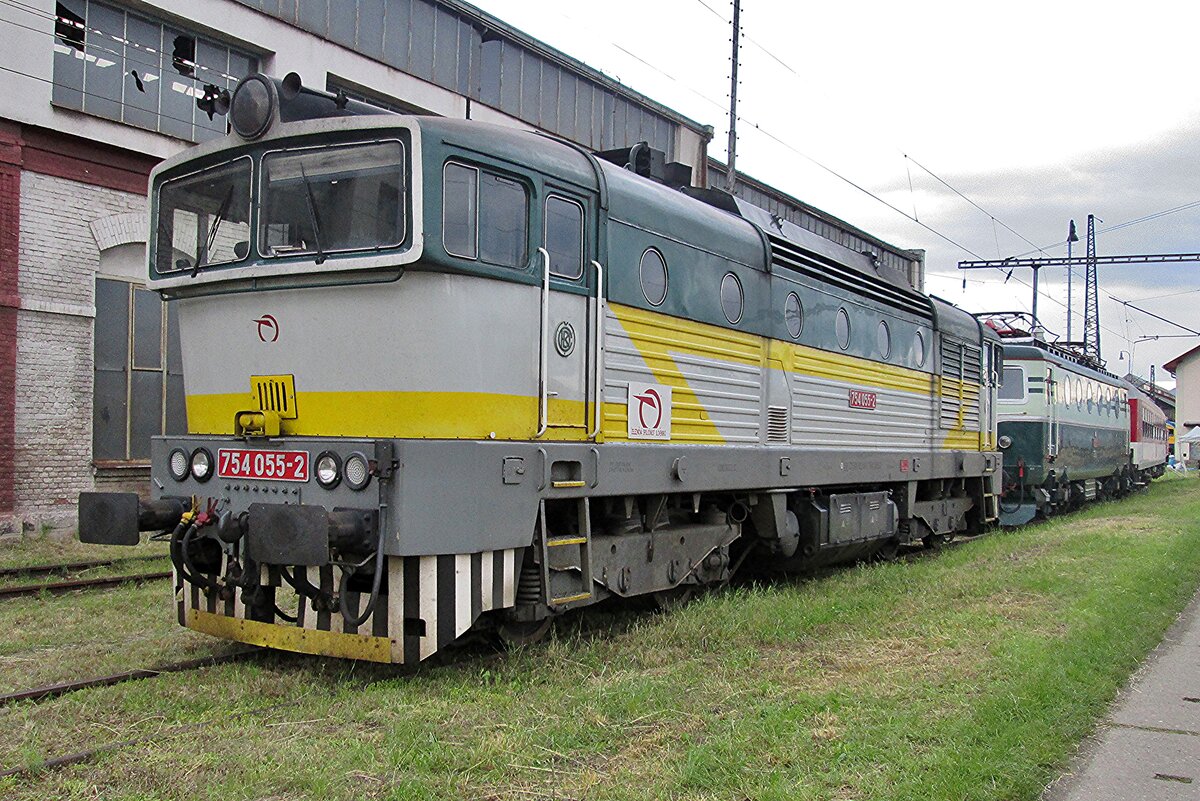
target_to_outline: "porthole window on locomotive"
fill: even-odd
[[[667,295],[668,287],[668,271],[664,258],[658,250],[650,248],[643,253],[640,265],[640,278],[642,291],[647,301],[654,306],[662,305]]]
[[[877,346],[882,359],[889,359],[891,352],[891,337],[889,327],[885,321],[880,321],[877,331]]]
[[[789,335],[793,338],[798,338],[802,332],[803,328],[803,308],[797,293],[793,292],[788,294],[785,303],[784,316],[785,322]]]
[[[727,320],[731,323],[735,324],[739,322],[742,316],[744,302],[743,291],[740,281],[734,273],[726,273],[721,282],[720,295],[722,310]]]
[[[926,361],[925,342],[922,332],[917,331],[914,338],[914,355],[916,363],[918,367],[923,367]]]
[[[840,308],[838,311],[835,325],[836,331],[837,342],[840,349],[844,350],[848,349],[850,343],[851,327],[849,316],[845,308]]]

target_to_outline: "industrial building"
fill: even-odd
[[[145,288],[146,182],[152,166],[181,149],[226,133],[226,118],[197,104],[254,71],[279,76],[296,71],[306,83],[404,113],[437,114],[543,130],[599,151],[645,142],[688,167],[698,187],[720,181],[724,168],[708,157],[711,130],[459,0],[168,0],[23,0],[0,4],[0,67],[7,89],[0,97],[0,533],[72,526],[80,490],[147,486],[150,436],[185,428],[177,336],[171,309]],[[921,286],[922,252],[899,249],[749,177],[738,181],[737,195],[854,250],[868,252]]]
[[[1195,463],[1200,457],[1200,346],[1196,346],[1166,363],[1162,366],[1176,378],[1176,414],[1175,418],[1176,454],[1177,459],[1185,463]]]

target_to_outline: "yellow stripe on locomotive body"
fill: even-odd
[[[978,419],[979,384],[627,306],[609,304],[606,326],[602,441],[629,442],[626,393],[629,380],[643,380],[673,388],[670,444],[766,443],[763,406],[782,406],[788,410],[790,444],[817,447],[857,446],[866,450],[888,444],[985,451],[992,443]],[[463,391],[448,387],[319,389],[339,382],[344,365],[326,364],[327,376],[318,375],[319,355],[303,350],[275,362],[270,349],[248,337],[247,349],[265,351],[264,358],[247,363],[250,373],[240,376],[226,364],[212,374],[226,385],[242,383],[243,391],[207,393],[189,391],[206,377],[192,378],[186,401],[191,434],[233,434],[236,413],[253,407],[252,384],[261,371],[295,369],[290,417],[279,420],[283,435],[410,438],[532,440],[538,411],[534,377],[527,376],[529,394],[487,391],[512,365],[494,365],[496,381],[479,375],[479,391]],[[566,423],[586,417],[584,398],[549,398],[547,442],[587,440],[585,429]],[[870,391],[879,398],[874,409],[849,407],[845,395],[852,390]],[[954,409],[944,417],[943,436],[934,444],[934,413],[939,398]],[[770,396],[770,373],[782,373],[789,388],[787,397]],[[443,358],[462,366],[475,342]],[[405,365],[397,359],[390,376],[399,385],[409,376]],[[428,274],[410,281],[457,283],[453,277]],[[199,338],[187,344],[199,350],[209,346]],[[473,365],[476,376],[486,367],[481,363]],[[429,358],[418,349],[412,358]]]
[[[765,442],[763,406],[778,405],[789,409],[789,443],[817,447],[845,447],[856,443],[867,450],[882,444],[880,433],[888,433],[892,444],[931,447],[934,406],[940,394],[962,409],[979,406],[980,385],[906,368],[631,307],[612,304],[608,307],[602,439],[609,442],[628,441],[626,387],[631,377],[674,388],[670,443],[709,444]],[[303,352],[278,363],[267,355],[243,377],[228,369],[213,371],[227,384],[241,382],[244,391],[209,393],[188,392],[186,403],[191,434],[233,435],[235,414],[258,402],[250,391],[257,372],[291,368],[300,376],[294,380],[291,417],[279,420],[283,435],[457,439],[527,440],[533,438],[538,405],[531,376],[529,394],[456,390],[431,386],[418,389],[311,389],[333,382],[314,373],[315,354]],[[585,429],[563,423],[585,418],[585,399],[550,398],[548,441],[581,441],[587,439]],[[991,438],[961,414],[954,414],[937,448],[986,450]],[[879,397],[876,409],[849,408],[845,397],[850,390],[868,390]],[[764,392],[772,370],[786,376],[790,397],[775,398]],[[394,375],[397,384],[404,379],[406,370],[397,364]],[[342,374],[341,364],[326,368]],[[208,347],[202,340],[188,345]],[[463,352],[454,361],[462,365]]]

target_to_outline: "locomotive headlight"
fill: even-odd
[[[315,464],[315,475],[319,484],[326,489],[332,489],[337,486],[341,479],[340,460],[335,453],[327,451],[319,455]]]
[[[1012,438],[1006,435],[1003,435],[998,438],[998,444],[999,448],[1004,449],[1008,449],[1012,444]]]
[[[247,139],[254,139],[262,136],[270,125],[274,112],[275,94],[267,79],[261,75],[251,75],[241,81],[236,88],[230,101],[229,119],[233,129],[240,136]]]
[[[370,481],[370,469],[368,459],[361,453],[355,452],[345,459],[344,474],[347,485],[355,490],[363,490]]]
[[[203,448],[198,448],[192,452],[190,463],[192,476],[198,481],[203,482],[207,481],[212,476],[213,470],[213,458],[211,452]]]
[[[189,459],[187,454],[182,448],[175,448],[170,452],[168,460],[168,467],[171,477],[177,481],[182,481],[186,479],[189,473]]]

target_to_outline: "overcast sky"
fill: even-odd
[[[1084,255],[1087,214],[1096,214],[1098,254],[1200,252],[1200,93],[1196,88],[1200,2],[1119,3],[1010,0],[1005,3],[909,2],[792,3],[742,0],[743,44],[739,96],[739,169],[899,246],[927,250],[927,290],[973,311],[1030,307],[1029,270],[1018,272],[1006,283],[1000,271],[959,272],[958,260],[1023,255],[1043,246],[1047,255],[1065,255],[1068,221],[1075,218],[1080,233],[1074,254]],[[473,0],[483,9],[717,131],[710,154],[725,159],[731,5],[728,0],[609,0],[601,4],[571,0]],[[1135,341],[1185,332],[1117,304],[1109,294],[1200,331],[1200,263],[1170,266],[1114,266],[1099,268],[1103,356],[1113,372],[1147,375],[1153,362],[1166,386],[1174,385],[1160,364],[1200,343],[1200,337]],[[1043,269],[1039,314],[1047,327],[1066,338],[1066,270]],[[957,243],[952,244],[816,165],[815,160]],[[1082,267],[1077,269],[1074,336],[1081,337],[1083,302]],[[1192,203],[1198,206],[1108,232],[1122,223]],[[976,208],[931,175],[930,171],[983,209]]]

